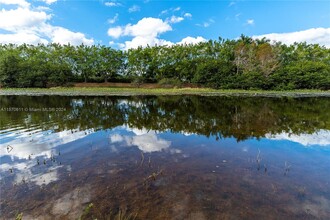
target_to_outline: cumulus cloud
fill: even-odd
[[[83,43],[89,45],[94,43],[94,39],[88,39],[83,33],[70,31],[70,30],[63,27],[58,26],[54,26],[49,23],[52,17],[51,15],[46,12],[49,8],[45,7],[29,8],[30,4],[25,1],[17,0],[0,0],[1,3],[16,5],[18,8],[7,10],[3,8],[0,12],[0,30],[4,30],[10,33],[0,34],[0,43],[10,43],[21,44],[25,43],[32,44],[54,42],[65,44],[69,43],[75,45]],[[53,0],[49,0],[45,3],[51,3],[56,2]]]
[[[128,24],[125,26],[121,26],[113,27],[108,29],[108,36],[116,39],[120,37],[127,36],[132,37],[132,39],[123,43],[116,45],[125,50],[132,48],[136,48],[140,46],[144,47],[148,46],[153,46],[157,45],[160,46],[165,45],[170,46],[175,44],[173,42],[159,38],[161,34],[172,30],[171,24],[181,22],[185,18],[173,16],[165,21],[161,20],[163,19],[148,17],[142,19],[135,24]],[[204,38],[199,36],[195,38],[190,36],[183,39],[176,44],[195,44],[201,42],[206,41]],[[111,41],[110,42],[111,45],[115,45],[115,42]]]
[[[148,36],[149,37],[136,36],[138,37],[134,37],[131,41],[125,41],[125,45],[123,49],[127,49],[125,50],[132,48],[136,48],[140,46],[145,47],[149,45],[149,46],[153,46],[158,45],[158,46],[169,45],[167,46],[173,45],[173,43],[169,41]]]
[[[77,32],[73,32],[65,28],[59,27],[52,27],[51,37],[52,41],[53,42],[61,44],[69,44],[69,43],[73,45],[81,45],[79,44],[91,45],[95,42],[94,41],[93,39],[87,39],[83,33]]]
[[[54,3],[58,1],[56,0],[41,0],[44,2],[49,5]]]
[[[51,18],[51,16],[47,14],[43,11],[31,11],[30,9],[26,8],[16,8],[18,9],[4,10],[4,9],[0,11],[0,29],[6,30],[7,31],[11,31],[15,32],[30,29],[34,30],[45,22]]]
[[[179,42],[177,43],[180,44],[197,44],[201,42],[205,42],[208,41],[204,38],[200,36],[196,37],[196,38],[188,36],[189,37],[187,37],[183,39]]]
[[[0,4],[11,5],[17,5],[21,7],[28,7],[30,6],[30,2],[29,4],[26,0],[0,0]]]
[[[128,12],[131,13],[135,12],[140,11],[140,7],[138,5],[134,5],[128,9]]]
[[[263,35],[253,36],[254,39],[259,39],[264,38],[264,37],[273,41],[281,42],[288,45],[292,44],[296,42],[306,42],[309,44],[319,44],[328,48],[330,48],[330,28],[311,28],[313,29],[309,29],[301,31],[285,33],[275,33],[267,34]]]
[[[172,30],[171,26],[167,23],[160,19],[156,18],[148,17],[150,18],[144,18],[139,21],[136,25],[130,25],[130,24],[125,27],[125,35],[138,36],[146,36],[144,37],[150,36],[155,37],[162,33]]]
[[[113,28],[108,29],[108,36],[115,38],[118,38],[123,35],[124,31],[122,27],[118,26]]]
[[[122,36],[130,36],[134,38],[130,41],[125,41],[125,49],[133,48],[137,48],[139,46],[145,46],[149,45],[151,46],[157,44],[163,45],[166,41],[157,38],[159,35],[165,32],[172,30],[172,27],[166,22],[158,18],[147,17],[149,18],[144,18],[139,21],[134,25],[128,24],[125,26],[119,26],[108,29],[108,35],[114,38],[118,38]]]
[[[49,42],[45,39],[43,39],[38,36],[38,35],[31,33],[32,34],[26,33],[16,33],[14,34],[0,34],[0,43],[5,44],[10,44],[8,43],[17,44],[23,44],[21,43],[31,44],[35,45],[39,43],[47,44]]]

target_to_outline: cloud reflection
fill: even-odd
[[[123,135],[116,133],[109,136],[111,142],[114,143],[123,143],[127,146],[129,147],[133,146],[137,146],[140,150],[146,153],[162,151],[163,150],[167,150],[169,149],[171,145],[171,141],[168,141],[157,136],[156,131],[143,129],[139,129],[126,127],[121,127],[126,130],[133,133],[133,135]],[[172,152],[178,152],[178,150],[176,150]]]
[[[289,141],[298,143],[304,146],[318,145],[321,146],[330,146],[330,131],[321,129],[317,132],[310,134],[299,134],[299,135],[283,132],[284,133],[274,134],[266,134],[266,138],[274,140],[287,140]]]

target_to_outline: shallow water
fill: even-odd
[[[298,98],[214,97],[185,96],[107,97],[15,96],[0,96],[0,159],[1,219],[10,219],[22,213],[24,219],[95,219],[106,219],[120,214],[138,219],[330,219],[330,98]]]

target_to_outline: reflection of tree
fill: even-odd
[[[0,129],[6,129],[19,126],[32,127],[38,125],[43,129],[54,129],[58,131],[73,129],[78,129],[82,130],[92,128],[97,130],[117,127],[123,124],[140,129],[144,128],[152,130],[193,133],[219,138],[234,136],[238,141],[253,137],[259,138],[268,133],[275,133],[288,132],[297,134],[304,133],[312,133],[320,129],[330,130],[330,100],[326,98],[264,98],[242,97],[207,97],[191,96],[127,97],[71,97],[43,96],[39,97],[1,96],[0,100],[1,108],[17,107],[22,108],[65,108],[65,111],[52,111],[48,112],[42,111],[31,112],[21,111],[15,112],[11,111],[1,111]],[[80,104],[75,104],[78,99]]]

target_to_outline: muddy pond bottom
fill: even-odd
[[[14,219],[19,216],[25,219],[227,219],[330,219],[330,118],[329,114],[330,102],[329,98],[303,98],[299,99],[273,98],[205,97],[192,96],[164,97],[117,97],[1,96],[0,101],[1,105],[0,158],[0,219]]]

